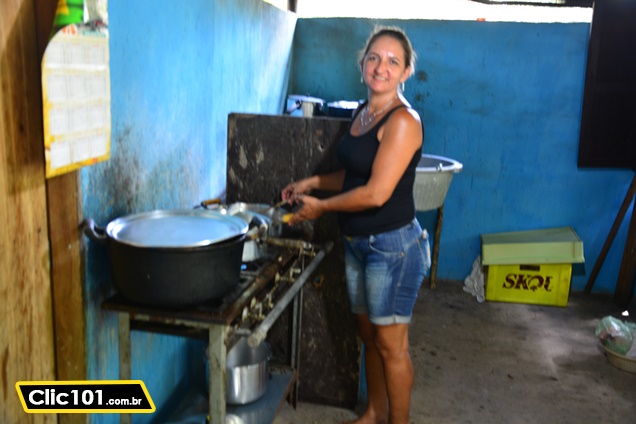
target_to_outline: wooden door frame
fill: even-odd
[[[48,226],[51,257],[51,285],[53,304],[53,317],[55,352],[56,380],[85,380],[87,376],[86,341],[84,305],[84,282],[82,276],[82,240],[79,227],[82,217],[81,209],[79,171],[69,173],[46,180]],[[46,0],[34,0],[35,4],[38,53],[41,62],[52,28],[57,2]],[[59,416],[59,423],[86,423],[86,414],[63,414]]]

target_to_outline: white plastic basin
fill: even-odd
[[[417,211],[424,211],[436,209],[443,205],[454,173],[458,173],[462,170],[463,166],[460,162],[446,157],[427,154],[423,154],[416,169],[414,192],[415,205]]]

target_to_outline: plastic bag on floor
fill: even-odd
[[[479,255],[473,263],[472,268],[470,275],[465,278],[463,290],[475,296],[478,302],[484,302],[485,298],[484,281],[484,275],[482,269],[481,261],[481,257]]]
[[[629,324],[622,321],[611,316],[606,316],[598,323],[595,334],[602,344],[613,352],[624,355],[631,349],[634,337],[634,324]]]

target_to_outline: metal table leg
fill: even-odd
[[[209,356],[209,408],[210,424],[225,424],[226,414],[226,360],[227,348],[226,343],[227,327],[222,325],[211,325],[209,329],[209,348],[208,352]]]
[[[294,298],[293,305],[292,319],[291,356],[291,367],[296,371],[296,378],[293,384],[290,396],[290,402],[295,410],[297,406],[299,385],[298,383],[299,379],[300,339],[302,324],[303,287]]]
[[[131,364],[130,341],[130,318],[128,313],[118,313],[118,328],[119,350],[119,378],[122,380],[131,380]],[[132,424],[132,414],[120,414],[120,424]]]

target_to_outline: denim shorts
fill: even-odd
[[[370,236],[354,237],[344,237],[345,253],[345,268],[348,292],[353,314],[368,314],[370,321],[377,325],[387,325],[399,323],[409,324],[419,289],[431,266],[429,241],[427,231],[422,229],[415,218],[411,223],[398,229]]]

